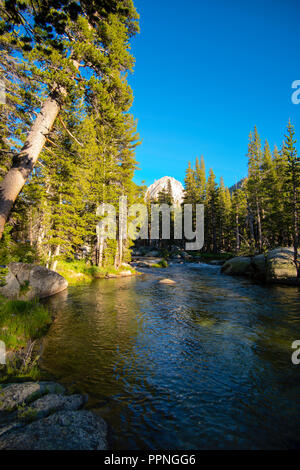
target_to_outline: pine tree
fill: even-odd
[[[198,157],[196,158],[195,175],[197,193],[196,200],[197,198],[197,203],[202,204],[203,204],[205,200],[206,178],[205,167],[204,158],[202,155],[200,163]]]
[[[219,206],[218,205],[218,190],[216,182],[214,173],[212,169],[210,169],[206,187],[205,216],[205,228],[207,244],[208,249],[214,253],[217,253],[218,249],[217,242],[217,219]]]
[[[287,159],[286,178],[286,186],[288,198],[286,202],[286,208],[287,214],[290,214],[294,253],[294,260],[297,271],[297,276],[300,277],[300,264],[298,260],[299,232],[299,221],[298,217],[299,205],[300,170],[300,158],[297,153],[296,145],[295,132],[294,128],[290,121],[289,121],[282,150],[282,155]]]
[[[185,188],[184,203],[189,204],[195,204],[197,199],[197,187],[196,182],[195,171],[192,167],[190,162],[189,161],[188,166],[184,182],[185,182]]]
[[[262,225],[261,221],[262,217],[262,207],[261,209],[262,202],[261,198],[262,186],[262,176],[261,172],[262,162],[262,155],[260,138],[256,127],[255,125],[253,136],[250,132],[248,150],[248,174],[247,185],[248,203],[249,217],[250,237],[255,237],[258,250],[261,252],[263,246],[262,229]],[[257,230],[255,235],[253,224],[255,222]]]
[[[36,112],[37,116],[24,138],[22,150],[14,157],[11,168],[1,182],[0,191],[0,237],[15,200],[22,189],[38,160],[47,138],[61,109],[69,102],[74,105],[82,99],[94,106],[107,122],[120,119],[120,114],[131,101],[124,72],[133,68],[133,59],[129,52],[129,38],[138,30],[137,21],[138,16],[131,1],[113,0],[109,2],[102,0],[91,3],[85,0],[74,2],[67,0],[40,2],[36,0],[28,2],[6,2],[0,1],[3,14],[0,25],[2,33],[1,45],[10,55],[6,54],[2,69],[5,73],[10,68],[9,57],[19,56],[24,68],[24,75],[40,88],[39,98],[43,98],[43,105],[33,106],[32,113]],[[114,101],[123,101],[123,109],[115,109]],[[82,73],[86,68],[93,73],[89,74]]]

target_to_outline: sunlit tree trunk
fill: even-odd
[[[18,155],[14,157],[12,166],[0,184],[0,240],[2,237],[4,227],[16,199],[23,187],[37,162],[46,140],[47,136],[51,130],[60,109],[59,96],[65,95],[65,90],[60,90],[60,92],[55,91],[45,101],[36,119],[33,124],[22,149]]]

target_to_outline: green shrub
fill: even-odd
[[[168,267],[168,263],[167,260],[163,259],[161,260],[157,263],[153,265],[153,267],[158,268],[166,268]]]

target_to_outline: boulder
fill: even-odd
[[[0,405],[0,449],[15,450],[107,450],[107,425],[102,418],[91,411],[81,410],[87,401],[87,395],[76,394],[72,395],[65,395],[65,388],[55,382],[26,382],[28,383],[11,384],[6,386],[1,390]]]
[[[215,266],[220,266],[224,265],[225,261],[223,260],[210,260],[208,264]]]
[[[159,257],[160,253],[158,251],[154,250],[152,251],[151,251],[145,254],[145,257]]]
[[[78,394],[67,396],[60,394],[55,394],[51,393],[40,398],[30,405],[30,410],[34,415],[36,419],[42,418],[46,417],[55,412],[60,411],[74,411],[82,408],[87,401],[87,396]],[[26,408],[25,411],[26,414]]]
[[[44,395],[51,393],[64,393],[64,388],[60,385],[53,382],[26,382],[24,383],[11,384],[7,386],[0,390],[0,411],[10,411],[15,410],[18,406],[29,403]]]
[[[259,254],[261,255],[256,255],[252,260],[253,273],[253,277],[256,279],[264,281],[266,278],[266,270],[267,266],[266,262],[266,258],[265,254]]]
[[[24,300],[31,300],[35,298],[44,298],[55,294],[65,290],[68,286],[68,282],[59,274],[44,267],[31,264],[19,263],[10,263],[7,267],[7,274],[1,283],[0,294],[10,298],[18,298]]]
[[[223,273],[233,275],[246,275],[258,280],[270,283],[277,283],[293,285],[299,285],[300,283],[299,279],[297,279],[297,272],[294,260],[294,252],[293,248],[287,247],[282,247],[272,250],[265,254],[257,255],[251,258],[249,257],[237,257],[229,260],[222,266],[221,271]],[[300,249],[299,251],[299,260],[300,258]]]
[[[163,279],[158,282],[161,284],[163,284],[172,285],[177,283],[173,280],[169,279]]]
[[[133,275],[133,273],[131,271],[127,270],[125,271],[123,271],[119,272],[119,276],[125,277],[129,277]]]
[[[251,258],[249,257],[236,257],[229,260],[222,266],[221,271],[222,273],[232,275],[244,275],[248,274],[251,270]]]
[[[83,410],[77,411],[60,411],[44,419],[37,420],[23,427],[14,429],[0,436],[0,450],[103,450],[107,450],[107,444],[106,438],[107,432],[107,426],[104,420],[99,416],[90,411]]]
[[[267,254],[266,265],[266,280],[269,282],[279,282],[277,283],[292,281],[294,280],[296,283],[297,273],[296,267],[294,261],[294,252],[293,248],[288,248],[281,247],[271,251]],[[299,254],[300,257],[300,251]]]
[[[124,262],[120,265],[122,266],[120,267],[129,268],[131,267],[129,263]]]

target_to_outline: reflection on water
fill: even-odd
[[[300,339],[300,292],[298,288],[269,287],[256,285],[245,279],[228,277],[220,274],[219,268],[202,265],[172,266],[166,270],[148,270],[143,277],[105,280],[99,280],[88,286],[74,287],[48,300],[57,315],[45,341],[42,367],[71,388],[90,394],[89,406],[100,412],[112,427],[113,447],[119,449],[237,449],[300,448],[300,402],[299,398],[300,366],[294,366],[291,361],[293,340]],[[158,275],[175,279],[176,285],[158,284]]]

